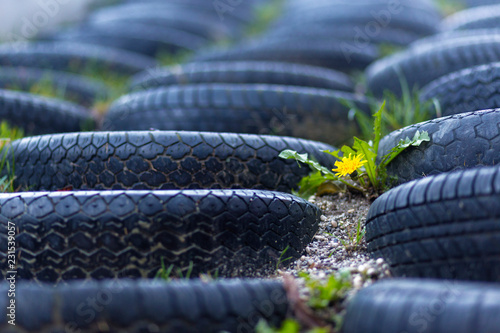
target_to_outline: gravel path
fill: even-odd
[[[288,296],[292,299],[301,299],[293,307],[294,316],[300,321],[303,326],[311,328],[317,326],[332,325],[331,332],[336,332],[331,318],[342,318],[349,300],[359,291],[378,280],[391,277],[388,266],[381,258],[372,259],[367,252],[365,239],[363,236],[358,244],[354,240],[359,222],[363,232],[365,220],[370,206],[369,200],[364,197],[340,193],[321,197],[311,197],[309,201],[317,205],[323,212],[319,229],[312,243],[307,247],[304,255],[298,260],[283,267],[276,273],[272,274],[271,278],[283,280],[288,288]],[[331,275],[343,271],[350,272],[353,289],[349,291],[348,296],[340,304],[336,304],[323,311],[316,311],[312,312],[304,305],[309,295],[303,279],[299,277],[298,272],[306,272],[314,279],[325,281]]]

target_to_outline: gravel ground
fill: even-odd
[[[320,197],[311,197],[309,201],[317,205],[323,212],[319,229],[312,243],[307,247],[304,255],[294,262],[283,267],[270,277],[284,280],[288,290],[289,298],[298,300],[294,307],[294,315],[306,327],[322,326],[333,323],[331,319],[342,315],[349,300],[359,290],[381,279],[390,277],[390,273],[387,265],[382,258],[371,258],[367,252],[365,238],[361,238],[359,242],[355,241],[358,222],[364,235],[364,224],[370,205],[369,200],[362,196],[341,193]],[[311,312],[304,305],[309,293],[304,285],[304,280],[298,277],[298,272],[307,272],[312,278],[324,281],[331,275],[343,271],[350,271],[353,288],[346,299],[325,311]],[[331,332],[335,332],[334,327]]]

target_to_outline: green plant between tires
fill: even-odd
[[[344,145],[341,149],[334,151],[322,151],[339,159],[335,164],[336,169],[331,170],[310,159],[307,154],[301,154],[292,150],[283,150],[279,156],[284,159],[293,159],[299,162],[306,164],[312,169],[312,173],[302,179],[298,185],[298,190],[294,194],[306,199],[317,192],[320,187],[328,184],[336,192],[344,192],[349,190],[369,195],[377,196],[388,189],[388,177],[386,168],[388,164],[402,152],[410,146],[418,146],[426,141],[431,141],[426,131],[416,132],[413,138],[407,138],[401,141],[377,162],[378,157],[377,153],[382,134],[382,119],[385,106],[385,101],[378,111],[373,115],[374,119],[372,140],[368,141],[355,137],[352,147]]]
[[[7,153],[10,148],[10,142],[24,137],[24,134],[22,130],[11,126],[5,121],[0,122],[0,175],[2,175],[0,178],[0,192],[2,193],[15,191],[13,182],[15,177],[14,174],[14,161],[9,161],[7,158]]]

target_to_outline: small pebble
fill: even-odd
[[[321,215],[320,218],[320,220],[324,222],[327,221],[327,217],[325,215]]]
[[[338,225],[337,221],[333,220],[335,221],[331,221],[331,224],[333,228],[337,228],[338,226]]]
[[[378,266],[382,266],[384,263],[384,259],[380,258],[379,257],[376,261],[376,263]]]
[[[363,284],[363,280],[361,276],[359,275],[358,275],[354,277],[353,282],[353,286],[357,289],[358,289],[362,288]]]
[[[352,214],[355,212],[355,209],[351,209],[347,211],[347,213]]]
[[[377,272],[374,268],[369,268],[367,271],[367,275],[370,276],[374,276],[378,273]]]

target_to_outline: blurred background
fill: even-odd
[[[92,3],[96,3],[96,0],[62,0],[58,1],[54,0],[0,0],[0,41],[16,41],[28,39],[34,37],[36,34],[54,29],[57,26],[69,22],[78,21],[82,19]]]

